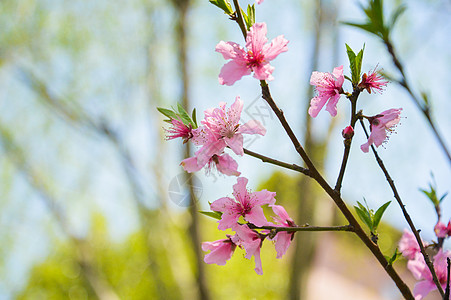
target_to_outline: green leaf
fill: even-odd
[[[222,214],[221,212],[211,211],[198,211],[201,213],[212,218],[220,220],[222,218]]]
[[[359,217],[367,226],[370,230],[372,233],[373,229],[371,217],[368,211],[367,211],[365,207],[364,208],[358,201],[359,206],[361,206],[360,209],[358,206],[354,206],[356,212]],[[363,208],[362,210],[362,206]]]
[[[188,125],[192,125],[194,127],[195,125],[186,111],[183,107],[183,106],[178,103],[177,102],[178,115],[181,119],[184,124],[188,126]]]
[[[378,34],[378,32],[376,28],[375,28],[373,24],[369,23],[365,24],[360,24],[348,22],[342,22],[342,24],[359,28],[369,32],[373,34],[379,35]]]
[[[356,82],[354,74],[355,73],[354,71],[356,66],[355,65],[355,60],[356,56],[353,50],[346,44],[345,44],[346,46],[348,58],[349,60],[351,73],[352,77],[352,81],[353,85],[357,83]]]
[[[441,203],[448,194],[448,192],[447,192],[439,199],[439,203]]]
[[[375,213],[372,221],[374,230],[377,230],[377,228],[379,224],[382,217],[382,216],[389,205],[390,205],[391,201],[388,201],[379,208]]]
[[[249,31],[251,26],[253,25],[249,25],[250,23],[248,15],[246,14],[242,8],[240,8],[241,12],[242,15],[246,26],[247,31]]]
[[[196,108],[194,108],[192,112],[192,119],[195,125],[196,126],[192,128],[196,129],[198,127],[197,123]]]
[[[230,3],[228,0],[209,0],[209,2],[213,4],[223,10],[225,14],[232,15],[233,13],[234,12]]]
[[[365,44],[362,49],[359,52],[355,58],[355,74],[354,74],[356,81],[357,79],[356,84],[358,84],[360,80],[361,69],[363,57],[363,51],[364,53]]]
[[[408,8],[404,5],[400,5],[393,13],[391,17],[391,20],[389,28],[392,30],[400,15],[404,14],[402,13]]]
[[[173,119],[178,119],[177,116],[177,114],[171,110],[163,108],[157,107],[157,110],[165,116],[172,120]]]
[[[247,21],[248,31],[255,23],[255,4],[251,5],[253,6],[249,5],[248,4],[247,11],[248,23]]]
[[[384,255],[390,266],[391,265],[403,254],[400,251],[399,253],[397,248],[396,247],[394,254],[390,257],[391,256],[386,256]]]
[[[352,79],[350,78],[346,75],[344,75],[344,78],[351,82],[352,84]]]

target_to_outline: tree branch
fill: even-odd
[[[428,256],[423,245],[419,232],[416,228],[401,199],[396,187],[385,166],[383,162],[379,156],[373,144],[371,148],[378,164],[380,168],[383,172],[389,185],[393,192],[394,196],[398,203],[409,226],[415,237],[420,248],[421,252],[428,267],[432,275],[434,283],[435,283],[442,297],[444,296],[444,292],[438,279],[433,265]],[[362,119],[360,119],[360,123],[364,131],[367,138],[369,138],[369,135],[365,127]]]
[[[310,177],[311,176],[309,170],[305,168],[299,166],[295,164],[291,164],[276,160],[268,157],[249,150],[244,148],[244,153],[250,156],[252,156],[259,159],[263,162],[273,164],[278,166],[296,171],[304,174]]]

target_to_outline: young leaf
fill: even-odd
[[[247,31],[249,31],[251,26],[250,23],[249,17],[244,11],[241,7],[240,10],[241,8],[241,13],[243,17],[246,27]]]
[[[191,119],[186,111],[183,107],[183,106],[178,103],[177,104],[178,114],[180,117],[182,121],[185,125],[192,125],[194,127],[195,124],[194,123]]]
[[[248,27],[248,31],[255,23],[255,4],[251,5],[253,6],[249,5],[248,4],[247,11],[248,21],[247,25]]]
[[[196,129],[198,127],[197,123],[196,108],[194,108],[192,112],[192,119],[195,125],[194,129]]]
[[[222,218],[222,214],[221,212],[211,211],[198,211],[201,213],[212,218],[220,220]]]
[[[363,210],[361,205],[360,209],[358,206],[354,206],[356,212],[359,217],[367,226],[370,230],[372,232],[373,230],[372,221],[370,216],[367,210],[363,206]],[[360,205],[362,204],[358,203],[360,207]]]
[[[390,266],[391,265],[403,254],[400,251],[399,253],[397,248],[396,247],[394,254],[390,257],[391,256],[386,256],[384,255]]]
[[[360,80],[361,69],[363,57],[363,51],[364,53],[365,44],[362,49],[359,52],[355,58],[355,74],[354,74],[357,81],[356,83],[358,84]]]
[[[381,206],[375,213],[373,219],[373,227],[376,231],[379,224],[383,214],[389,205],[390,205],[391,201],[389,201]]]
[[[233,13],[234,12],[230,3],[228,0],[209,0],[209,2],[213,4],[223,10],[225,14],[232,15]]]
[[[405,5],[400,5],[394,12],[391,17],[390,28],[390,29],[394,29],[393,28],[399,17],[407,8]]]
[[[178,119],[178,118],[176,113],[168,109],[157,107],[157,110],[165,116],[172,120],[173,119]]]

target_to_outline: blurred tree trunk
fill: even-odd
[[[210,299],[206,281],[201,249],[201,241],[199,233],[199,217],[197,200],[194,191],[194,183],[193,178],[189,173],[185,173],[186,177],[185,181],[188,187],[190,201],[189,210],[191,218],[191,222],[188,229],[189,235],[192,243],[192,247],[194,255],[194,262],[193,271],[198,291],[198,298],[205,300]],[[187,30],[188,26],[187,19],[187,15],[191,2],[190,0],[171,0],[177,12],[176,19],[176,38],[178,50],[178,56],[182,86],[182,105],[188,112],[190,111],[189,90],[189,82],[187,56],[187,49],[188,45],[187,40]],[[184,156],[186,158],[191,156],[191,150],[190,143],[187,143],[186,146]]]
[[[295,249],[291,265],[289,289],[289,299],[295,300],[300,299],[307,299],[307,294],[308,276],[314,261],[317,241],[317,233],[312,233],[306,232],[301,234],[297,234],[294,240]],[[304,176],[300,176],[298,184],[300,193],[299,198],[297,212],[295,219],[299,224],[309,223],[310,224],[318,224],[315,219],[318,201],[320,200],[315,184],[309,177]],[[303,125],[303,130],[305,131],[304,142],[304,148],[317,166],[319,171],[323,172],[327,151],[328,137],[324,140],[320,141],[312,136],[312,119],[308,114],[308,109],[310,105],[310,100],[313,96],[313,87],[309,84],[307,90],[306,98],[303,99],[306,105],[304,108],[305,116],[305,121]],[[325,26],[329,24],[332,29],[332,34],[336,37],[335,30],[336,26],[335,22],[325,22],[325,6],[329,7],[328,12],[336,16],[334,6],[329,2],[325,5],[323,0],[315,0],[314,25],[314,39],[311,60],[310,72],[316,70],[318,66],[320,48],[321,40]],[[334,122],[331,122],[330,129],[332,128]],[[333,55],[333,60],[336,60],[336,55]],[[331,52],[336,53],[335,48]],[[335,38],[334,42],[338,41]]]

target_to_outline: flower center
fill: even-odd
[[[251,68],[259,66],[264,60],[264,56],[260,52],[256,54],[249,50],[247,54],[247,66],[251,67]]]

